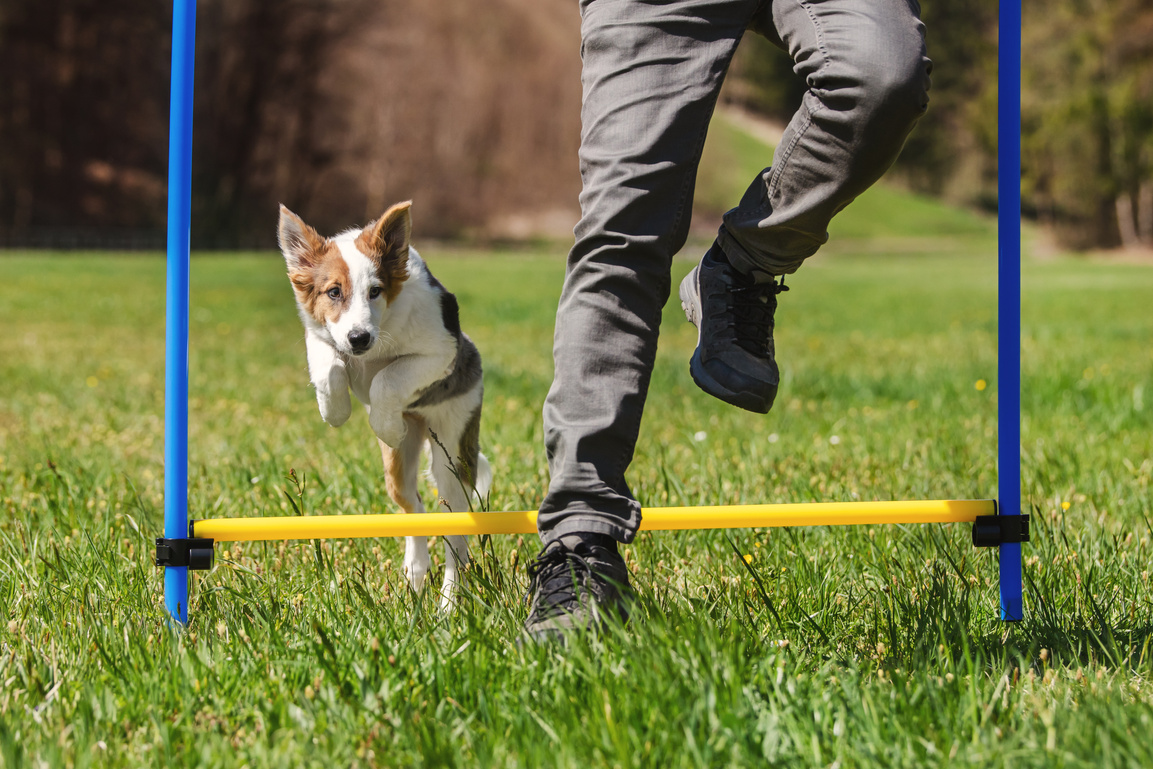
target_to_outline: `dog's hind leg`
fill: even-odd
[[[418,484],[421,454],[427,434],[425,422],[417,415],[405,414],[404,418],[407,423],[407,432],[400,446],[394,449],[378,439],[383,458],[387,492],[404,513],[424,513],[425,509],[420,497]],[[420,591],[431,565],[426,537],[406,537],[404,567],[406,578],[414,591]]]
[[[437,484],[440,509],[445,512],[468,512],[475,509],[470,504],[470,499],[473,495],[477,476],[479,455],[479,422],[480,412],[479,407],[463,428],[447,429],[432,442],[432,472]],[[446,536],[445,541],[445,575],[441,593],[441,609],[448,609],[453,606],[460,570],[466,567],[469,561],[468,541],[466,536]],[[449,457],[446,450],[455,450],[455,456]]]

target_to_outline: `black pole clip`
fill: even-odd
[[[1019,515],[998,515],[978,516],[973,523],[972,532],[972,539],[974,547],[998,547],[1004,544],[1029,542],[1030,538],[1029,524],[1030,516],[1026,514]]]
[[[176,539],[156,538],[156,566],[186,567],[192,570],[208,570],[212,568],[214,557],[214,540],[207,538],[190,538]]]

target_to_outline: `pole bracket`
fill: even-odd
[[[1030,516],[1026,514],[1020,515],[996,515],[978,516],[973,523],[972,532],[972,542],[975,547],[998,547],[1005,544],[1030,542]]]
[[[182,538],[178,539],[156,538],[156,565],[168,567],[186,567],[192,570],[208,570],[212,568],[214,559],[214,540],[209,538]]]

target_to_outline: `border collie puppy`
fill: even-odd
[[[305,330],[307,364],[323,420],[338,428],[352,415],[350,392],[364,405],[382,453],[388,494],[404,513],[425,513],[418,487],[421,455],[428,448],[441,511],[464,512],[471,510],[470,500],[484,500],[491,484],[491,469],[478,444],[483,389],[481,359],[476,347],[460,328],[457,299],[441,285],[409,242],[411,201],[392,206],[376,222],[326,239],[285,206],[280,206],[279,241]],[[468,562],[467,537],[445,537],[445,575],[441,593],[441,608],[451,607],[459,572]],[[404,568],[410,586],[419,592],[431,564],[425,537],[406,537]]]

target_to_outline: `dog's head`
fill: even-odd
[[[360,356],[376,344],[381,323],[408,278],[407,270],[411,222],[409,201],[392,206],[377,220],[358,231],[351,231],[333,238],[324,238],[286,207],[281,204],[278,234],[279,242],[302,316],[315,322],[316,326],[331,337],[330,341],[341,353]]]

